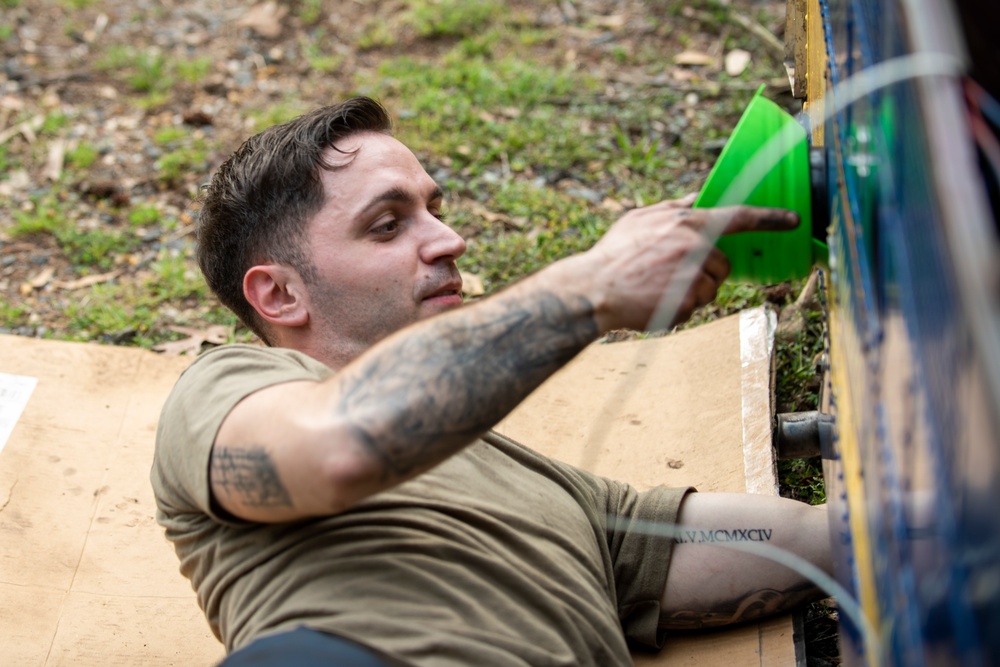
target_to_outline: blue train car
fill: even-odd
[[[1000,109],[1000,2],[987,0],[790,0],[789,9],[803,22],[795,69],[811,117],[811,143],[827,157],[830,269],[824,272],[829,319],[829,382],[824,398],[836,428],[823,451],[841,581],[860,604],[860,619],[842,613],[841,650],[845,665],[1000,665],[1000,247],[997,223]]]

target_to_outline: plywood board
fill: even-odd
[[[37,378],[37,384],[0,457],[0,638],[4,666],[213,665],[223,657],[223,648],[209,632],[188,582],[178,573],[176,557],[156,524],[148,475],[159,408],[187,360],[161,356],[141,350],[0,336],[0,372]],[[767,376],[770,356],[763,311],[754,311],[663,339],[592,346],[501,423],[500,430],[558,458],[644,487],[660,483],[694,485],[704,490],[774,489],[770,455]],[[636,658],[639,665],[794,665],[790,621],[777,619],[728,631],[675,639],[662,655]]]
[[[37,378],[37,384],[0,457],[0,621],[0,643],[4,666],[211,665],[225,654],[202,617],[189,583],[179,574],[177,558],[156,522],[149,478],[156,422],[163,399],[189,360],[164,357],[140,350],[0,336],[0,372]]]

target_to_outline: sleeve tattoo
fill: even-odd
[[[340,410],[348,419],[357,438],[381,467],[385,479],[406,475],[429,462],[439,461],[490,428],[548,376],[574,356],[598,335],[592,304],[584,298],[562,299],[551,292],[529,300],[503,299],[488,309],[468,309],[466,318],[445,318],[438,325],[404,339],[389,352],[371,357],[343,378]]]

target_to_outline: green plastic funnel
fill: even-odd
[[[814,263],[813,250],[809,153],[806,131],[793,117],[762,95],[762,85],[750,102],[725,145],[694,205],[698,207],[726,206],[740,204],[786,208],[797,212],[802,220],[795,230],[787,232],[747,232],[720,237],[716,245],[727,255],[732,267],[731,280],[769,284],[808,277]]]

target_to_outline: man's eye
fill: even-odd
[[[443,222],[447,222],[448,218],[445,212],[442,211],[432,212],[432,213],[439,221]]]
[[[380,224],[373,228],[372,227],[371,233],[378,236],[385,236],[395,234],[398,230],[399,226],[399,222],[395,220],[391,220]]]

